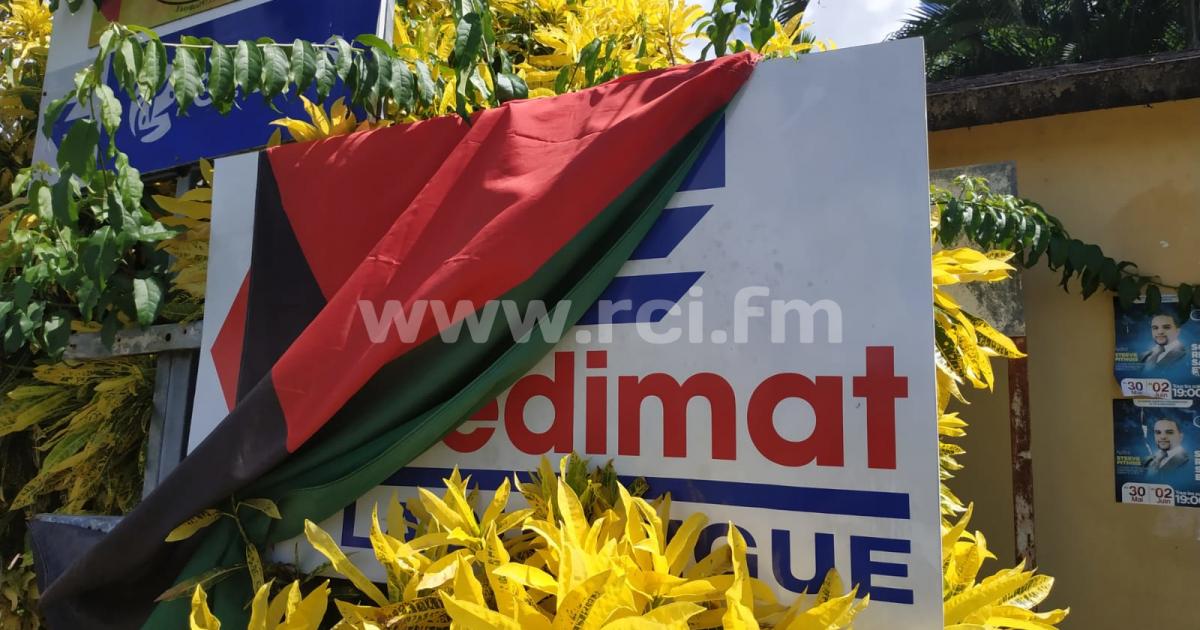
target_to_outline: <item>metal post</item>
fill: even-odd
[[[1028,567],[1036,566],[1036,552],[1034,522],[1034,495],[1032,466],[1028,363],[1026,358],[1008,360],[1008,384],[1012,469],[1015,549],[1018,563],[1023,559]],[[1022,353],[1027,353],[1026,336],[1015,336],[1012,340]]]
[[[198,352],[188,350],[180,351],[161,352],[157,357],[155,390],[153,401],[153,410],[149,430],[143,492],[143,496],[148,495],[179,463],[185,454],[187,432],[191,409]]]

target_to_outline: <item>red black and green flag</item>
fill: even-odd
[[[50,585],[41,601],[52,628],[186,628],[186,599],[154,605],[155,598],[181,580],[245,561],[245,548],[234,521],[226,519],[183,542],[165,543],[168,532],[206,507],[230,507],[235,499],[270,498],[284,517],[274,521],[247,509],[238,514],[250,540],[263,546],[301,535],[305,519],[320,521],[337,512],[410,462],[529,370],[553,345],[536,331],[520,344],[502,319],[485,339],[443,340],[435,318],[424,318],[415,337],[372,339],[359,309],[363,301],[380,311],[388,300],[407,308],[421,300],[479,307],[492,300],[512,300],[521,310],[533,300],[567,309],[572,324],[592,305],[650,228],[691,167],[726,105],[753,71],[755,57],[745,54],[618,79],[579,93],[512,103],[477,114],[469,124],[457,118],[444,118],[267,151],[260,156],[250,274],[213,351],[228,373],[233,410],[151,495]],[[250,581],[244,572],[215,586],[209,598],[230,628],[244,625]]]

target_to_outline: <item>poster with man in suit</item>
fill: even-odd
[[[1116,495],[1118,502],[1159,505],[1200,506],[1200,412],[1192,400],[1138,400],[1113,400]]]
[[[1175,296],[1165,296],[1158,308],[1150,310],[1143,299],[1126,307],[1114,298],[1116,335],[1114,372],[1125,396],[1142,398],[1179,399],[1200,398],[1200,309],[1191,309],[1184,313],[1178,308]]]

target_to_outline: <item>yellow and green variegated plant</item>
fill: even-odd
[[[370,539],[376,558],[386,571],[386,585],[381,589],[356,567],[328,534],[311,522],[306,523],[306,538],[362,595],[365,603],[334,602],[342,620],[334,627],[343,630],[434,628],[537,630],[572,628],[623,630],[662,628],[777,628],[791,630],[831,630],[847,628],[868,600],[845,591],[835,571],[829,574],[817,595],[780,603],[768,585],[749,575],[744,538],[731,524],[725,541],[706,557],[691,564],[695,545],[708,520],[703,514],[690,514],[672,536],[667,533],[671,499],[645,500],[611,477],[606,488],[593,477],[574,475],[572,458],[563,458],[558,476],[545,460],[532,483],[502,481],[490,502],[480,510],[477,493],[468,491],[470,479],[453,472],[441,496],[421,488],[418,499],[403,506],[393,497],[384,523],[373,512]],[[268,605],[270,586],[261,587],[254,600],[250,629],[318,628],[325,610],[326,584],[302,598],[294,583]],[[207,608],[203,589],[197,586],[193,596],[192,630],[214,630],[220,626]],[[510,510],[508,505],[514,484],[531,507]],[[414,524],[404,520],[405,506],[417,518]]]
[[[1007,262],[1013,254],[1003,251],[982,252],[967,247],[935,252],[933,259],[934,300],[935,304],[938,430],[940,447],[939,468],[941,478],[942,546],[944,612],[946,628],[958,630],[1011,629],[1034,630],[1051,629],[1067,616],[1067,610],[1034,611],[1049,594],[1054,579],[1026,569],[1023,564],[999,571],[980,580],[979,576],[984,560],[995,559],[982,532],[967,531],[972,509],[950,491],[945,482],[963,467],[955,458],[965,451],[950,440],[965,436],[966,422],[955,412],[948,411],[951,400],[968,403],[962,392],[963,385],[990,390],[994,383],[991,361],[993,357],[1016,358],[1024,356],[1012,341],[982,319],[964,310],[943,288],[960,283],[1003,281],[1015,269]]]

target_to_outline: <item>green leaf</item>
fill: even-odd
[[[575,66],[571,65],[568,65],[561,68],[556,77],[554,85],[554,90],[556,94],[562,94],[566,91],[574,71]]]
[[[97,426],[92,426],[71,432],[58,440],[42,462],[41,470],[46,471],[54,469],[60,463],[81,451],[87,445],[89,441],[97,432]]]
[[[100,334],[102,344],[107,348],[111,349],[115,341],[115,337],[120,328],[120,322],[115,312],[110,311],[106,315],[102,323]]]
[[[31,208],[39,219],[44,222],[52,221],[55,217],[53,205],[52,194],[50,189],[43,181],[35,181],[31,187],[29,200]]]
[[[481,102],[494,103],[492,94],[485,80],[481,74],[473,69],[467,71],[470,73],[469,84],[472,89],[471,91],[478,93],[478,100],[473,102]]]
[[[185,540],[191,537],[201,530],[215,523],[222,515],[220,511],[215,509],[210,508],[202,511],[198,514],[186,520],[170,532],[164,541],[169,542],[175,542]]]
[[[422,60],[415,61],[417,93],[419,101],[424,105],[429,105],[433,104],[435,93],[435,87],[428,67]]]
[[[335,65],[338,77],[347,82],[353,67],[355,57],[350,43],[340,37],[335,36],[332,41],[337,51],[336,65]]]
[[[315,77],[317,102],[322,103],[326,100],[333,87],[336,82],[336,75],[334,63],[326,50],[317,51]]]
[[[522,78],[514,73],[510,72],[500,72],[496,78],[496,83],[498,98],[501,103],[511,100],[528,98],[528,86]]]
[[[1033,239],[1028,258],[1025,263],[1025,267],[1030,268],[1034,266],[1045,252],[1050,242],[1049,231],[1045,230],[1038,226]]]
[[[107,284],[108,279],[117,267],[117,249],[112,228],[108,226],[104,226],[97,230],[88,238],[80,257],[80,261],[85,274],[96,282],[97,287],[103,289]]]
[[[1121,275],[1115,262],[1110,258],[1106,258],[1101,262],[1099,273],[1101,282],[1110,290],[1116,290],[1121,279]]]
[[[585,84],[589,86],[593,85],[596,68],[596,64],[602,41],[597,37],[587,44],[580,52],[579,65],[585,70]]]
[[[1097,290],[1100,284],[1100,278],[1098,273],[1090,269],[1086,269],[1081,276],[1081,290],[1083,299],[1086,300]]]
[[[256,593],[263,585],[265,580],[263,564],[258,550],[252,543],[245,546],[246,563],[251,579],[251,589]]]
[[[96,56],[92,64],[92,74],[96,77],[103,77],[111,54],[116,50],[120,42],[124,39],[124,35],[120,33],[118,25],[111,25],[101,33],[98,42],[98,48],[96,52]]]
[[[361,57],[357,57],[352,60],[351,67],[344,79],[344,83],[350,91],[351,95],[350,99],[352,106],[361,106],[366,93],[361,78],[365,72],[364,61]]]
[[[92,91],[97,84],[97,74],[93,66],[89,66],[76,73],[73,80],[75,87],[74,97],[76,102],[81,103],[90,103]]]
[[[69,94],[49,102],[51,103],[47,107],[43,121],[42,132],[47,139],[52,138],[54,126],[60,119],[65,108],[72,100]]]
[[[941,210],[938,231],[939,240],[944,247],[950,247],[955,241],[963,226],[962,204],[956,198],[951,198],[945,202]]]
[[[311,43],[297,38],[293,44],[291,59],[291,80],[297,87],[297,93],[304,93],[316,78],[317,66],[317,52]]]
[[[402,59],[392,59],[392,83],[391,87],[392,97],[399,106],[410,112],[413,110],[415,97],[415,78],[407,63]]]
[[[352,73],[355,79],[352,85],[352,101],[358,105],[366,104],[370,99],[371,93],[377,86],[379,75],[378,59],[374,54],[370,55],[359,55],[355,62],[356,71]]]
[[[126,92],[131,100],[135,98],[137,93],[139,68],[141,67],[143,54],[142,47],[134,38],[124,38],[120,44],[113,62],[115,74],[119,84]]]
[[[146,327],[152,325],[156,318],[165,293],[160,279],[152,277],[134,278],[133,283],[133,297],[139,325]]]
[[[263,52],[255,42],[243,40],[238,43],[234,61],[236,86],[241,89],[243,98],[258,89],[262,75],[263,57]]]
[[[1087,245],[1078,239],[1071,239],[1068,245],[1068,259],[1073,268],[1080,269],[1085,268],[1087,261]]]
[[[3,347],[7,354],[12,354],[21,348],[25,341],[25,337],[18,324],[12,321],[8,326],[4,333]]]
[[[78,221],[78,205],[69,177],[62,177],[52,187],[51,191],[54,217],[61,224],[68,227],[74,227]]]
[[[201,94],[203,89],[201,77],[202,69],[196,55],[191,49],[183,48],[178,48],[175,52],[170,80],[176,99],[180,115],[185,115],[188,109]],[[181,41],[186,44],[194,44],[199,41],[194,38],[184,36]]]
[[[365,46],[378,50],[386,56],[390,58],[396,56],[391,45],[381,38],[373,34],[363,34],[356,37],[354,41],[362,44]]]
[[[990,247],[995,235],[995,230],[997,223],[997,213],[991,210],[992,209],[980,209],[977,214],[981,215],[978,229],[975,233],[974,238],[975,242],[985,248]]]
[[[127,155],[123,153],[118,153],[114,161],[114,167],[116,174],[116,188],[123,204],[128,209],[139,208],[143,194],[144,188],[140,173],[137,169],[131,166]]]
[[[376,110],[391,93],[393,65],[391,56],[382,52],[374,47],[371,51],[371,56],[376,68],[376,80],[371,92],[370,98],[373,106]]]
[[[211,590],[212,586],[231,576],[235,572],[245,568],[245,563],[240,563],[227,567],[216,567],[191,578],[180,582],[158,596],[154,601],[159,602],[169,601],[191,596],[197,587]]]
[[[102,84],[97,87],[95,93],[99,106],[101,119],[103,123],[104,128],[110,137],[115,136],[121,124],[123,111],[121,104],[111,88],[107,84]]]
[[[33,293],[33,286],[22,277],[17,277],[13,282],[12,292],[13,300],[16,309],[23,309],[28,305]]]
[[[141,99],[147,102],[153,101],[168,79],[167,73],[168,57],[165,46],[159,39],[153,38],[144,45],[142,63],[138,73],[138,86]]]
[[[1146,306],[1147,312],[1152,314],[1157,313],[1161,309],[1162,297],[1160,288],[1156,284],[1151,284],[1146,287]]]
[[[482,28],[478,13],[467,13],[460,18],[456,27],[456,37],[451,61],[456,70],[465,71],[476,63],[482,38]]]
[[[108,223],[117,235],[119,250],[124,232],[126,235],[125,214],[123,206],[123,200],[117,195],[107,195],[102,201],[106,219]]]
[[[100,292],[96,290],[96,284],[89,278],[85,277],[80,279],[75,295],[81,313],[86,321],[91,321],[93,318],[93,313],[99,302]]]
[[[256,498],[241,501],[242,505],[259,511],[271,518],[278,520],[282,518],[277,505],[269,499],[263,498]]]
[[[232,110],[235,93],[235,79],[234,60],[235,52],[222,45],[214,45],[209,57],[209,91],[214,106],[220,114],[227,114]]]
[[[751,40],[752,44],[755,49],[761,49],[766,43],[775,33],[775,28],[773,23],[768,23],[764,25],[756,25],[751,28]]]
[[[91,168],[94,162],[99,141],[99,127],[95,121],[88,119],[80,119],[73,122],[66,135],[60,145],[57,155],[58,166],[64,175],[73,174],[84,176]]]
[[[1179,286],[1177,290],[1178,304],[1178,316],[1181,321],[1188,321],[1191,313],[1193,300],[1196,293],[1194,285],[1184,283]]]
[[[1069,242],[1064,238],[1058,235],[1051,236],[1048,248],[1049,265],[1054,269],[1064,264],[1067,260],[1068,256]]]
[[[1100,247],[1094,244],[1089,244],[1084,247],[1084,264],[1087,268],[1099,271],[1103,266],[1106,259]]]
[[[268,101],[281,94],[285,93],[290,74],[290,61],[282,48],[276,45],[268,45],[263,51],[264,56],[262,86],[262,94]]]
[[[59,359],[69,343],[71,333],[70,324],[70,318],[62,311],[55,311],[47,317],[44,324],[43,333],[46,344],[46,351],[52,360]]]

